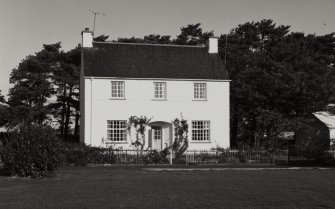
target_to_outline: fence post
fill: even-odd
[[[172,165],[173,155],[172,157],[173,153],[173,147],[171,146],[170,150],[171,148],[170,153],[170,165]]]

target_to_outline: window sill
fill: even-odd
[[[127,100],[124,98],[109,98],[109,100]]]
[[[125,141],[108,141],[106,142],[104,143],[106,144],[129,144]]]
[[[167,101],[167,99],[163,99],[156,98],[152,99],[152,101]]]
[[[213,143],[210,141],[190,141],[190,143]]]
[[[194,99],[191,101],[209,101],[206,99]]]

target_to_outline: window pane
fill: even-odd
[[[192,121],[192,140],[195,141],[209,141],[210,139],[210,121]]]
[[[112,81],[111,84],[111,94],[112,98],[124,98],[124,82],[122,81]]]
[[[107,123],[107,140],[112,141],[126,141],[126,121],[124,120],[121,121],[117,120],[108,120]]]
[[[206,99],[206,83],[194,83],[194,99]]]
[[[165,99],[166,97],[166,83],[164,82],[154,82],[154,98]]]

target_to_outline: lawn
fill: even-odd
[[[0,175],[0,208],[30,208],[34,209],[43,208],[67,208],[71,209],[80,208],[100,209],[105,208],[167,208],[171,209],[184,208],[272,208],[301,208],[305,209],[312,208],[335,208],[335,169],[325,170],[252,170],[246,171],[236,170],[214,171],[152,171],[144,170],[140,167],[62,167],[56,177],[46,179],[12,178]]]

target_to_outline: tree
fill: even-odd
[[[199,26],[202,24],[198,23],[196,24],[190,24],[186,26],[188,27],[183,27],[179,30],[181,30],[181,32],[174,41],[176,44],[181,45],[204,45],[209,36],[213,36],[213,31],[205,32],[203,32],[201,27]]]
[[[296,130],[303,122],[303,118],[307,115],[323,109],[328,103],[331,90],[330,67],[329,59],[334,52],[334,37],[330,35],[323,36],[307,35],[296,33],[289,34],[289,26],[276,26],[272,20],[263,20],[259,22],[249,22],[239,26],[226,35],[220,36],[220,55],[225,60],[227,69],[232,83],[231,88],[232,116],[231,139],[236,142],[237,133],[244,133],[244,136],[257,144],[262,140],[269,142],[283,130]]]
[[[79,117],[80,117],[79,106],[79,86],[80,64],[80,48],[78,47],[65,53],[65,52],[60,53],[60,57],[58,61],[58,65],[54,66],[53,69],[52,81],[54,86],[55,91],[56,101],[50,104],[49,107],[52,111],[53,117],[59,121],[59,127],[60,133],[62,137],[65,141],[68,140],[69,129],[73,116],[75,121],[74,130],[74,135],[78,135]]]
[[[43,49],[34,55],[29,55],[21,62],[17,68],[13,69],[10,75],[10,82],[15,85],[9,90],[9,96],[8,103],[11,107],[12,119],[11,124],[14,126],[21,123],[28,124],[36,123],[39,124],[43,124],[48,117],[49,111],[47,107],[47,99],[50,98],[53,93],[53,86],[51,81],[52,71],[52,67],[55,63],[54,60],[56,60],[60,52],[60,41],[59,43],[47,45],[43,45]]]
[[[140,43],[157,44],[170,44],[172,43],[171,36],[167,35],[163,35],[163,36],[156,34],[152,34],[144,36],[144,38],[137,38],[133,37],[129,38],[118,38],[117,42],[128,43]]]
[[[107,35],[103,34],[97,37],[93,38],[94,41],[100,42],[104,42],[110,37]]]
[[[56,119],[59,123],[59,131],[64,140],[67,140],[71,123],[74,119],[75,135],[78,135],[80,114],[79,109],[79,79],[81,58],[79,46],[76,48],[67,52],[62,52],[60,42],[55,44],[43,45],[43,49],[33,55],[28,56],[20,63],[18,67],[12,71],[10,79],[14,85],[10,90],[8,103],[10,107],[10,125],[15,126],[22,123],[29,125],[34,123],[41,124],[47,123]]]
[[[6,101],[3,95],[1,95],[1,89],[0,92],[0,127],[6,126],[10,120],[10,112],[9,108],[7,104],[6,103],[5,105]]]
[[[1,93],[1,89],[0,92],[0,103],[5,103],[5,99],[3,95]]]
[[[203,32],[200,22],[196,24],[190,24],[185,27],[180,28],[181,32],[177,37],[176,39],[171,40],[171,36],[169,35],[164,35],[152,34],[144,36],[144,38],[138,38],[134,37],[128,38],[118,38],[117,42],[130,43],[138,43],[159,44],[168,44],[189,45],[205,45],[207,39],[211,36],[213,36],[213,31],[205,32]]]

